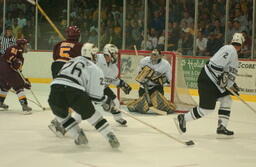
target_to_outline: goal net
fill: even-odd
[[[171,84],[164,87],[165,96],[168,100],[176,105],[178,110],[185,110],[192,107],[196,105],[196,103],[190,95],[184,78],[184,74],[182,64],[182,56],[179,55],[173,52],[163,52],[165,59],[171,64],[172,78]],[[120,100],[121,104],[126,104],[133,100],[138,98],[138,91],[140,86],[138,82],[135,81],[135,77],[137,76],[138,72],[138,65],[141,59],[152,54],[150,51],[138,51],[138,55],[136,55],[134,50],[121,50],[120,55],[118,59],[118,67],[120,72],[119,74],[121,78],[129,84],[133,88],[129,95],[127,95],[121,90],[117,88],[117,95]]]

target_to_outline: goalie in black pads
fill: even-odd
[[[51,84],[51,90],[48,101],[51,108],[57,120],[54,126],[50,125],[49,127],[53,132],[60,131],[64,135],[65,133],[71,136],[74,140],[75,144],[79,145],[89,143],[83,131],[79,126],[80,120],[87,120],[91,125],[95,127],[97,131],[103,135],[108,141],[113,148],[119,147],[119,143],[112,129],[106,119],[104,119],[100,112],[96,111],[92,102],[103,103],[111,105],[109,102],[110,97],[104,96],[103,92],[104,88],[103,77],[103,73],[101,69],[88,59],[91,54],[87,54],[88,52],[83,52],[86,49],[93,51],[95,47],[91,44],[91,48],[88,48],[88,42],[82,47],[82,55],[72,59],[65,64]],[[73,117],[68,111],[69,106],[77,113]]]
[[[146,57],[142,59],[141,60],[139,64],[139,68],[138,70],[139,72],[136,78],[136,79],[140,84],[139,93],[138,91],[139,95],[140,98],[128,104],[128,109],[132,112],[139,112],[144,113],[148,112],[149,108],[149,107],[154,106],[154,108],[164,111],[168,113],[172,113],[175,108],[175,106],[169,102],[167,100],[164,96],[164,90],[163,88],[164,84],[169,84],[171,80],[171,66],[168,61],[162,58],[162,54],[161,53],[158,49],[154,49],[151,54],[151,56]]]
[[[231,44],[221,47],[213,56],[209,61],[202,69],[198,79],[199,106],[196,107],[190,110],[185,114],[181,114],[176,117],[175,122],[180,133],[186,133],[186,122],[198,119],[214,111],[217,100],[220,102],[220,107],[218,111],[218,115],[219,117],[218,122],[217,133],[219,137],[233,137],[234,132],[227,129],[227,127],[231,111],[231,106],[232,100],[230,96],[230,92],[225,89],[228,88],[232,90],[238,94],[239,89],[235,82],[238,70],[238,56],[237,52],[241,50],[243,43],[245,40],[241,33],[235,33],[232,39]]]

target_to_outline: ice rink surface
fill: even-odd
[[[89,141],[88,146],[79,147],[75,145],[72,139],[68,137],[62,138],[57,138],[47,127],[53,116],[51,111],[43,111],[37,106],[30,102],[29,104],[33,109],[33,115],[23,115],[19,104],[16,95],[10,92],[5,103],[9,105],[9,111],[0,111],[0,167],[228,167],[256,167],[256,114],[251,111],[242,103],[235,100],[232,107],[231,120],[228,128],[236,133],[233,139],[217,139],[215,134],[217,123],[217,111],[202,119],[188,123],[188,132],[184,135],[179,135],[173,121],[174,115],[164,116],[142,115],[135,115],[140,119],[149,123],[177,138],[184,140],[193,140],[196,144],[191,147],[185,146],[149,128],[137,121],[129,117],[125,116],[128,122],[128,127],[120,127],[108,113],[103,113],[114,129],[122,146],[117,150],[113,150],[104,138],[85,121],[81,125],[85,132]],[[47,100],[49,92],[49,85],[45,84],[33,84],[33,90],[43,105],[48,107]],[[31,93],[27,90],[27,97],[33,99]],[[255,108],[256,108],[256,103],[248,103]]]

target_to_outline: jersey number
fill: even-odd
[[[75,72],[77,72],[77,76],[80,77],[82,74],[82,70],[80,69],[85,67],[85,64],[81,62],[77,62],[75,65],[74,62],[75,61],[70,61],[66,63],[67,65],[61,69],[64,70],[74,64],[73,69],[72,67],[71,73],[73,76]]]
[[[60,48],[60,54],[58,54],[62,57],[64,57],[69,58],[70,56],[70,52],[71,48]]]

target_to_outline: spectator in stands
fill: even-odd
[[[22,31],[22,26],[21,28],[18,24],[18,19],[14,19],[13,22],[12,28],[14,37],[17,38],[18,33]]]
[[[95,44],[97,44],[98,37],[97,33],[97,29],[93,27],[92,27],[90,31],[90,36],[89,34],[88,42]]]
[[[142,41],[141,37],[140,33],[141,34],[140,28],[138,24],[137,20],[133,20],[131,27],[131,31],[132,39],[135,45],[138,46],[139,46],[139,45],[141,42]],[[129,36],[128,38],[130,38]]]
[[[158,10],[156,11],[154,11],[153,15],[153,19],[151,21],[151,25],[150,23],[151,28],[153,28],[157,31],[162,31],[164,28],[164,17],[160,15],[160,11]]]
[[[207,44],[208,39],[203,36],[202,32],[199,31],[197,37],[196,42],[196,46],[197,56],[205,56],[205,55]]]
[[[140,49],[143,50],[152,50],[153,49],[153,45],[151,40],[148,40],[148,36],[146,36],[146,39],[145,37],[141,43]]]
[[[185,29],[182,33],[180,41],[181,48],[180,49],[182,54],[185,55],[192,55],[193,45],[193,37],[190,32],[186,30]]]
[[[252,41],[250,35],[249,37],[246,31],[243,31],[242,33],[245,39],[245,43],[244,41],[243,46],[240,52],[239,57],[240,58],[249,58],[251,55],[251,51]]]
[[[17,17],[18,22],[18,26],[22,28],[25,26],[26,26],[27,22],[26,18],[25,18],[23,13],[20,13],[18,19]]]
[[[243,25],[241,25],[240,21],[236,19],[233,21],[233,22],[234,33],[240,33],[244,31],[248,31],[248,29]]]
[[[235,9],[234,18],[235,16],[234,20],[238,20],[241,24],[242,25],[246,27],[248,26],[248,20],[247,16],[243,14],[240,8],[237,8]]]
[[[211,32],[208,38],[206,52],[206,56],[210,56],[210,57],[214,55],[215,51],[216,53],[221,46],[222,48],[223,43],[224,43],[223,39],[223,35],[221,33],[217,33]]]
[[[150,28],[150,31],[148,35],[148,40],[150,40],[152,44],[152,47],[155,48],[157,47],[158,41],[158,36],[157,32],[154,28]]]
[[[185,25],[189,26],[193,24],[194,20],[193,19],[190,15],[188,11],[184,11],[183,16],[183,17],[180,23],[181,27],[186,27],[183,25]]]

